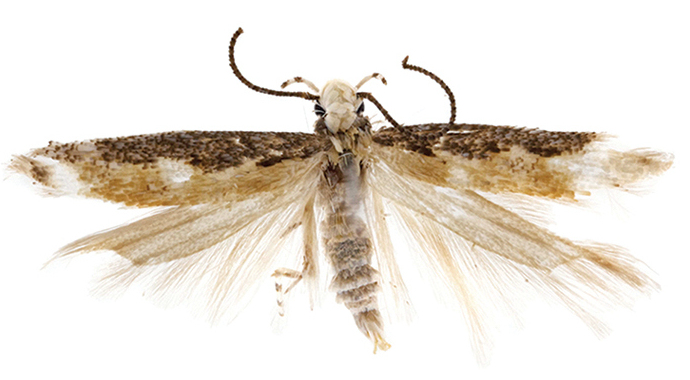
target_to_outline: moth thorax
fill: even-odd
[[[325,117],[325,122],[327,127],[331,133],[343,132],[351,127],[357,115],[356,111],[363,101],[357,97],[355,88],[343,80],[331,80],[322,88],[319,102],[326,112]]]

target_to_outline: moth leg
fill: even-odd
[[[284,316],[285,312],[284,309],[284,305],[285,297],[290,290],[302,279],[302,272],[294,270],[285,268],[278,268],[271,276],[276,278],[275,285],[275,289],[277,293],[277,297],[276,301],[279,309],[278,312],[280,316]],[[290,283],[286,285],[283,281],[283,279],[293,279]]]
[[[279,315],[284,317],[284,307],[285,297],[289,291],[293,289],[298,283],[310,273],[311,267],[309,256],[305,254],[302,271],[286,268],[282,268],[276,269],[272,275],[272,277],[276,278],[275,287],[277,294],[277,303],[279,310]],[[292,280],[287,283],[283,280]]]
[[[277,293],[277,301],[280,316],[284,316],[284,303],[286,294],[298,284],[301,280],[305,280],[310,296],[310,305],[313,310],[315,293],[317,285],[318,275],[318,257],[317,259],[318,245],[316,235],[316,225],[314,211],[314,198],[306,203],[301,222],[293,227],[295,228],[300,224],[303,228],[303,237],[304,245],[302,271],[292,269],[280,268],[273,273],[272,277],[276,278],[275,288]],[[284,280],[291,280],[288,284]]]

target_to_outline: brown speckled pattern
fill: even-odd
[[[469,159],[488,159],[492,154],[508,151],[514,146],[519,146],[534,154],[544,157],[557,156],[566,153],[573,153],[582,150],[584,146],[596,138],[596,134],[589,132],[555,132],[533,129],[473,124],[423,124],[419,125],[404,126],[402,131],[394,128],[385,128],[376,132],[373,137],[373,142],[386,146],[396,147],[415,152],[427,156],[435,156],[434,152],[443,151]]]
[[[256,165],[266,167],[288,159],[298,158],[305,159],[330,148],[330,142],[322,136],[305,133],[272,132],[194,131],[178,131],[155,134],[92,140],[88,142],[95,146],[95,151],[89,152],[80,151],[79,143],[62,144],[51,142],[49,146],[36,152],[66,162],[80,162],[85,158],[101,160],[107,163],[154,164],[159,157],[179,160],[201,169],[205,172],[216,172],[232,167],[236,167],[249,160],[256,160]]]

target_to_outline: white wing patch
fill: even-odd
[[[582,194],[588,195],[590,190],[611,188],[625,191],[638,189],[642,182],[659,175],[670,168],[674,158],[672,154],[654,151],[650,149],[636,149],[624,151],[613,149],[611,138],[604,138],[590,144],[584,148],[584,154],[559,156],[550,158],[547,163],[552,170],[558,172],[571,173],[577,188]]]
[[[168,180],[167,181],[170,185],[174,184],[181,183],[189,181],[194,173],[194,168],[188,165],[177,160],[165,159],[160,159],[158,164],[161,170],[161,176]]]
[[[79,192],[85,187],[79,177],[79,172],[73,168],[63,164],[56,160],[43,156],[32,157],[22,156],[15,156],[10,164],[9,169],[14,171],[34,180],[34,184],[40,185],[39,190],[45,195],[55,196],[70,195],[83,195]],[[44,178],[44,181],[38,178]]]

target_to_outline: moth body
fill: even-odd
[[[377,300],[381,279],[378,271],[371,266],[373,251],[373,243],[365,219],[363,189],[367,166],[366,159],[363,154],[368,148],[371,126],[368,119],[355,112],[362,101],[355,96],[355,89],[342,81],[330,81],[324,88],[319,102],[325,109],[326,113],[324,118],[317,121],[315,128],[318,133],[326,134],[334,143],[324,167],[318,195],[325,214],[321,230],[323,234],[322,240],[326,256],[335,274],[330,283],[330,290],[337,293],[336,299],[347,307],[351,312],[359,329],[375,343],[375,349],[387,350],[390,346],[383,337],[383,323]],[[328,118],[334,112],[336,117]]]
[[[373,77],[385,81],[379,74],[371,74],[354,87],[341,80],[330,81],[320,90],[299,76],[283,84],[306,83],[315,93],[278,91],[256,86],[241,75],[233,55],[240,28],[230,42],[230,65],[239,80],[253,90],[269,95],[297,97],[316,102],[314,133],[227,131],[182,131],[51,144],[14,158],[9,168],[28,177],[48,194],[83,196],[141,208],[160,207],[159,211],[129,224],[84,237],[58,250],[55,258],[100,251],[113,251],[115,263],[107,267],[98,288],[116,292],[137,282],[145,287],[146,296],[169,303],[191,302],[215,321],[236,315],[246,295],[273,272],[281,312],[285,293],[296,286],[305,285],[313,298],[319,283],[318,253],[324,254],[333,272],[329,288],[351,313],[360,331],[374,343],[375,349],[387,349],[381,310],[388,315],[411,315],[411,300],[396,261],[388,223],[395,220],[451,296],[462,309],[478,358],[484,362],[492,345],[493,315],[502,312],[512,313],[522,290],[535,290],[571,310],[598,335],[608,330],[600,314],[610,308],[631,305],[639,297],[659,288],[646,267],[618,246],[569,240],[554,233],[530,217],[543,211],[532,199],[573,204],[598,189],[634,191],[672,166],[673,155],[648,149],[616,150],[608,142],[610,137],[596,132],[554,132],[508,126],[455,123],[455,102],[448,86],[431,72],[403,61],[403,67],[429,76],[447,92],[451,105],[450,122],[413,125],[399,125],[370,93],[358,92],[360,86]],[[302,268],[274,268],[274,258],[296,233],[302,240]],[[364,113],[363,99],[375,105],[391,125],[374,130]]]

